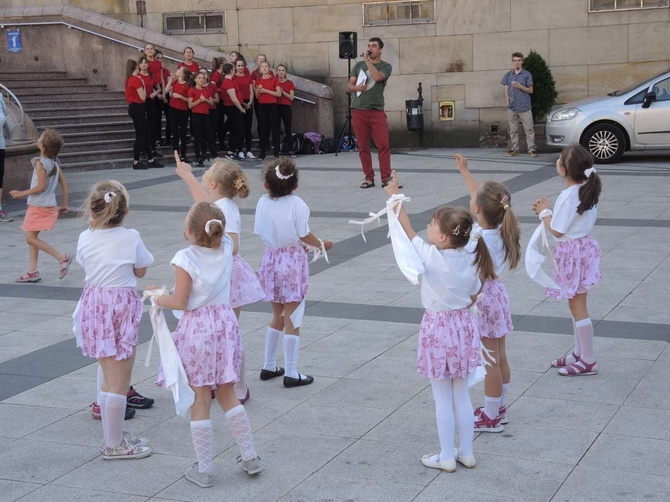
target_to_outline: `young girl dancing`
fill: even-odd
[[[485,242],[481,237],[481,229],[473,228],[474,222],[468,210],[462,207],[442,206],[435,211],[427,228],[427,243],[416,234],[402,205],[397,218],[424,265],[425,271],[421,279],[421,293],[422,303],[426,310],[421,323],[419,335],[417,372],[430,380],[436,407],[436,418],[441,451],[438,455],[424,455],[421,460],[424,466],[450,472],[456,471],[456,461],[468,468],[476,466],[472,445],[474,435],[473,422],[473,408],[469,397],[467,377],[480,363],[480,338],[478,328],[468,307],[474,302],[481,285],[479,278],[490,280],[495,278],[493,263]],[[454,450],[454,416],[452,406],[456,409],[460,441],[458,451]],[[385,189],[390,196],[400,193],[395,173]],[[476,241],[474,254],[465,248],[469,241]]]
[[[601,253],[599,245],[591,233],[597,218],[597,205],[602,186],[601,181],[593,165],[593,157],[588,151],[579,145],[574,145],[563,150],[556,164],[557,173],[564,178],[566,187],[560,194],[552,211],[546,197],[539,198],[532,206],[534,211],[556,239],[554,257],[557,264],[553,274],[553,279],[561,289],[546,289],[547,296],[557,299],[567,299],[573,320],[575,347],[572,354],[552,361],[552,366],[559,368],[558,373],[563,376],[597,375],[597,367],[594,346],[594,332],[592,323],[587,310],[587,294],[590,288],[602,282],[599,267]]]
[[[176,155],[177,165],[177,174],[186,182],[195,201],[200,202],[205,201],[215,204],[224,214],[226,221],[226,233],[231,239],[233,243],[233,262],[231,276],[230,304],[239,321],[241,307],[262,300],[265,294],[256,275],[248,264],[239,254],[241,226],[241,219],[238,205],[233,201],[234,197],[245,198],[249,195],[249,184],[247,176],[236,162],[226,159],[217,159],[213,164],[203,175],[201,183],[193,176],[190,165],[180,162]],[[246,358],[244,349],[241,345],[241,366],[239,379],[235,386],[235,392],[242,405],[250,398],[250,392],[246,382]]]
[[[57,259],[59,263],[59,279],[63,279],[68,272],[72,259],[69,255],[59,252],[46,242],[39,238],[39,232],[53,230],[59,215],[67,212],[69,189],[57,157],[61,150],[63,145],[62,137],[54,130],[46,129],[39,138],[37,144],[40,151],[40,158],[32,158],[33,173],[29,190],[13,190],[8,193],[14,198],[27,198],[28,208],[21,228],[26,232],[26,241],[28,245],[30,257],[29,270],[17,278],[15,282],[24,283],[40,282],[41,278],[38,269],[38,257],[40,251],[45,252]],[[56,186],[60,183],[62,191],[61,206],[58,210],[55,192]]]
[[[157,296],[155,304],[164,308],[185,310],[172,336],[191,385],[196,395],[191,410],[191,432],[197,460],[186,472],[186,479],[202,487],[211,487],[213,483],[213,449],[212,424],[210,419],[211,389],[215,388],[216,398],[224,411],[231,432],[241,452],[242,469],[251,475],[261,472],[260,460],[254,450],[252,432],[247,413],[237,398],[233,389],[234,383],[239,378],[241,361],[241,346],[237,320],[230,306],[230,280],[233,258],[233,242],[224,233],[226,221],[221,209],[207,202],[200,202],[193,205],[186,219],[184,235],[191,245],[177,252],[171,262],[176,271],[174,295]],[[161,370],[157,384],[164,384]]]
[[[143,458],[152,453],[145,441],[123,432],[122,425],[126,412],[127,398],[138,341],[138,330],[142,312],[142,300],[136,289],[137,279],[144,276],[153,259],[136,230],[123,228],[123,222],[129,210],[129,197],[124,185],[112,180],[99,182],[93,187],[82,208],[89,221],[89,228],[79,235],[76,260],[85,270],[85,287],[75,313],[75,330],[78,334],[78,344],[85,356],[97,359],[103,373],[103,380],[98,399],[101,415],[104,439],[102,455],[105,460]]]
[[[291,158],[283,157],[278,160],[268,160],[264,165],[264,187],[268,192],[259,199],[256,209],[254,231],[267,247],[258,273],[265,295],[264,300],[272,303],[273,318],[266,333],[264,366],[260,374],[261,380],[268,380],[285,374],[283,382],[284,387],[293,387],[312,384],[313,377],[298,373],[298,354],[300,343],[299,327],[294,326],[291,316],[305,298],[308,288],[308,258],[302,243],[319,248],[323,245],[327,251],[333,244],[329,241],[322,241],[310,232],[308,224],[310,210],[303,200],[292,193],[298,186],[298,170]],[[283,341],[285,368],[278,367],[276,361],[279,337],[284,332]]]
[[[505,338],[513,329],[509,299],[505,286],[499,279],[483,280],[483,286],[477,302],[479,314],[476,319],[483,344],[491,353],[494,360],[486,367],[485,388],[485,406],[475,409],[475,432],[502,432],[507,421],[504,399],[509,388],[510,378],[510,370],[506,355]],[[511,207],[511,195],[503,184],[491,180],[479,185],[468,169],[467,159],[457,153],[457,166],[464,178],[471,198],[470,208],[477,218],[476,228],[480,228],[485,242],[493,260],[495,273],[498,278],[507,268],[512,269],[516,268],[520,259],[520,231],[518,221]]]

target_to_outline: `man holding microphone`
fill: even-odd
[[[377,148],[382,183],[384,187],[391,179],[391,173],[389,140],[387,119],[384,109],[384,91],[386,83],[392,72],[392,66],[380,58],[384,45],[381,39],[377,37],[369,38],[366,51],[361,55],[363,61],[356,63],[351,71],[347,89],[352,96],[352,124],[358,144],[359,156],[366,179],[360,184],[360,188],[369,188],[375,186],[374,180],[375,174],[372,165],[372,159],[370,151],[370,137],[371,135]],[[366,79],[358,78],[362,71]]]

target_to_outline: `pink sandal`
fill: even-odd
[[[586,363],[583,359],[579,358],[576,362],[558,370],[558,374],[562,376],[580,376],[595,375],[598,373],[596,360],[592,363]]]
[[[565,356],[552,361],[551,364],[552,367],[558,367],[560,368],[568,366],[575,363],[568,363],[566,359],[570,356]],[[576,363],[580,358],[574,352],[570,354],[575,360]]]
[[[69,270],[70,265],[72,261],[72,257],[66,254],[65,253],[63,260],[59,261],[60,270],[59,275],[59,279],[63,279],[67,274]]]

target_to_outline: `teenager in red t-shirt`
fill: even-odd
[[[291,106],[294,98],[294,93],[295,87],[292,81],[287,78],[287,73],[285,65],[277,65],[277,75],[281,90],[281,95],[278,100],[278,115],[281,122],[283,122],[285,135],[284,142],[286,145],[286,151],[294,154],[291,149],[292,147],[292,110]]]
[[[184,61],[177,64],[177,69],[185,67],[193,74],[198,72],[200,68],[199,64],[193,60],[194,54],[194,50],[190,47],[186,47],[184,51]]]
[[[223,66],[224,77],[221,84],[220,92],[227,120],[228,127],[230,132],[230,137],[229,141],[230,149],[226,155],[227,158],[241,159],[240,154],[242,154],[242,141],[244,126],[243,116],[250,112],[242,105],[242,93],[236,81],[233,77],[234,73],[232,64],[227,64]]]
[[[245,146],[246,152],[245,158],[252,160],[256,158],[251,151],[252,135],[252,127],[253,117],[252,110],[254,106],[255,96],[253,89],[253,83],[251,75],[247,67],[244,57],[241,54],[235,63],[235,68],[234,79],[239,87],[242,95],[243,105],[247,112],[244,116],[244,127],[243,142]]]
[[[138,65],[140,70],[139,75],[143,80],[146,88],[147,96],[145,107],[145,111],[147,115],[147,121],[149,133],[149,140],[152,147],[152,154],[154,157],[158,156],[156,149],[156,140],[154,134],[154,129],[152,125],[153,121],[155,122],[157,111],[155,98],[160,95],[160,86],[157,76],[152,74],[148,71],[149,63],[146,56],[141,56],[138,60]]]
[[[139,75],[139,67],[136,61],[129,59],[126,65],[125,94],[126,100],[128,104],[128,113],[132,120],[135,131],[135,138],[133,150],[134,158],[133,165],[133,169],[146,169],[149,167],[163,167],[161,163],[156,162],[153,157],[151,145],[148,136],[149,129],[146,118],[145,101],[147,96],[144,82]],[[140,156],[143,151],[146,155],[148,160],[147,164],[140,162]]]
[[[190,88],[189,82],[191,77],[190,71],[184,67],[177,70],[173,73],[166,87],[166,92],[171,94],[169,103],[170,113],[170,122],[173,128],[172,142],[173,150],[180,152],[181,160],[187,162],[186,156],[187,142],[187,129],[189,116],[188,101],[188,92]]]
[[[165,139],[161,138],[160,143],[162,147],[171,144],[172,132],[169,117],[169,101],[170,97],[166,91],[168,82],[172,73],[164,66],[162,68],[162,78],[164,85],[162,99],[160,103],[160,112],[159,117],[165,116]],[[155,54],[155,60],[163,64],[163,54],[161,51],[157,50]],[[159,131],[163,130],[159,123]]]
[[[207,157],[207,161],[217,157],[218,155],[215,138],[215,134],[218,121],[218,104],[220,103],[219,90],[219,85],[213,82],[209,79],[209,75],[206,69],[202,68],[199,71],[205,76],[206,82],[205,88],[208,92],[213,103],[207,105],[209,109],[208,120],[209,124],[206,130],[207,142],[210,152],[210,156]]]
[[[267,61],[265,54],[258,54],[256,64],[257,65],[256,69],[251,72],[252,84],[253,82],[255,87],[255,80],[260,78],[261,74],[260,67],[262,63]],[[257,134],[260,139],[260,127],[259,112],[259,108],[256,106],[254,110],[257,121]],[[274,77],[274,74],[270,68],[269,74]]]
[[[270,75],[270,70],[268,62],[262,62],[260,66],[261,77],[254,81],[254,89],[257,102],[258,115],[260,134],[260,147],[261,153],[259,158],[264,159],[266,151],[269,147],[269,137],[272,133],[273,145],[273,153],[275,157],[279,157],[279,124],[277,108],[277,103],[278,99],[281,95],[281,87],[277,78]]]
[[[153,99],[147,99],[147,112],[149,124],[151,131],[155,149],[159,146],[162,131],[161,114],[161,108],[162,100],[165,84],[163,80],[162,63],[155,58],[156,52],[155,46],[150,43],[145,44],[144,53],[148,61],[148,72],[153,76],[155,87],[160,91]]]
[[[209,127],[209,123],[208,119],[209,109],[208,105],[214,104],[206,88],[206,76],[199,72],[193,75],[191,83],[191,87],[188,92],[188,106],[191,111],[191,118],[192,132],[195,139],[194,145],[196,158],[196,167],[203,167],[207,148],[207,131]]]

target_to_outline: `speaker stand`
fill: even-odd
[[[346,92],[348,100],[347,113],[345,121],[342,127],[335,155],[336,156],[338,155],[341,149],[342,143],[344,136],[346,130],[349,137],[353,136],[352,135],[351,112],[351,92]],[[347,59],[348,65],[347,82],[350,77],[351,69],[351,59]]]

